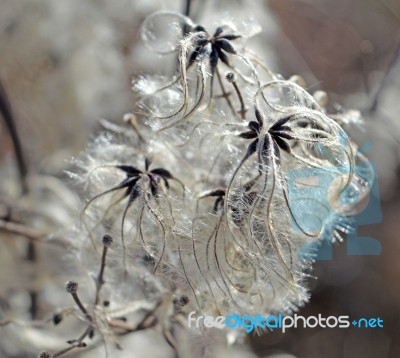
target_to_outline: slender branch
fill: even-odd
[[[220,72],[216,69],[217,78],[221,88],[222,94],[222,95],[218,97],[223,98],[226,100],[228,106],[232,112],[235,117],[237,118],[237,114],[229,97],[231,93],[226,91],[224,86],[223,83]]]
[[[154,316],[150,314],[151,315],[146,315],[146,317],[138,324],[134,324],[130,322],[126,322],[121,320],[112,320],[108,321],[108,325],[113,328],[117,329],[121,329],[127,333],[129,332],[133,332],[146,329],[152,327],[157,321],[157,320]]]
[[[185,2],[183,14],[188,17],[190,17],[191,1],[192,0],[185,0]]]
[[[53,358],[58,357],[66,353],[67,353],[73,349],[78,348],[83,348],[87,347],[86,343],[85,343],[81,341],[76,341],[68,347],[65,348],[53,354]],[[84,339],[86,337],[85,335]]]
[[[107,252],[111,245],[113,241],[112,237],[108,235],[104,235],[103,240],[103,250],[100,269],[96,282],[96,288],[95,305],[99,304],[100,298],[100,293],[102,286],[104,283],[104,272],[106,264],[106,258]]]
[[[385,76],[381,82],[380,81],[379,86],[371,105],[368,111],[371,114],[376,112],[379,106],[382,95],[383,92],[387,85],[387,84],[391,77],[390,75],[393,71],[394,68],[396,64],[400,58],[400,45],[399,45],[396,50],[387,68],[387,70]]]
[[[0,219],[0,230],[8,231],[8,232],[23,236],[27,238],[36,242],[44,242],[46,238],[45,234],[33,228],[30,228],[22,224],[17,223]]]
[[[0,80],[0,112],[2,116],[9,133],[13,146],[18,170],[22,194],[26,194],[28,191],[28,187],[26,178],[27,176],[27,168],[21,143],[19,138],[14,116],[12,112],[11,105],[4,87]],[[35,291],[30,291],[29,293],[31,301],[30,312],[33,320],[36,318],[38,303],[38,293]],[[34,241],[28,242],[27,255],[27,260],[34,262],[36,261],[36,250]],[[36,235],[30,229],[25,228],[21,234],[31,239],[36,239]],[[22,229],[21,227],[17,228],[11,224],[12,228],[17,230]]]
[[[63,349],[52,354],[53,353],[45,352],[41,352],[38,357],[41,358],[54,358],[59,357],[63,355],[76,348],[83,348],[87,347],[87,344],[83,342],[84,339],[89,335],[90,335],[93,330],[92,326],[88,326],[81,336],[78,339],[69,341],[69,346]]]
[[[84,306],[80,300],[77,294],[78,288],[78,283],[74,281],[68,281],[65,286],[67,292],[70,293],[75,302],[81,311],[90,322],[93,322],[93,319]]]
[[[227,81],[231,83],[233,86],[237,94],[241,107],[241,108],[238,113],[240,113],[241,117],[244,121],[245,117],[245,115],[247,111],[243,98],[243,97],[236,81],[236,79],[234,73],[231,72],[226,75],[226,77]]]
[[[178,351],[177,343],[171,332],[165,329],[164,331],[163,329],[163,335],[169,345],[173,348],[177,355]]]
[[[27,172],[27,168],[21,144],[16,127],[14,117],[12,112],[10,103],[3,85],[0,80],[0,112],[2,116],[9,133],[13,146],[19,173],[21,188],[23,194],[27,193],[28,189],[26,180]]]
[[[129,123],[138,136],[139,140],[145,143],[147,142],[146,140],[141,133],[138,123],[137,118],[134,114],[130,113],[126,113],[123,117],[123,121],[126,123]]]
[[[31,316],[32,319],[36,319],[38,311],[38,292],[33,289],[29,291],[30,301],[30,309],[29,309]],[[37,254],[36,245],[34,241],[29,241],[28,244],[27,250],[26,259],[34,264],[37,260]]]

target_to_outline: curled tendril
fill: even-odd
[[[254,65],[246,56],[239,52],[234,42],[243,36],[236,32],[230,27],[225,25],[216,28],[215,32],[209,33],[202,25],[194,25],[188,18],[180,16],[179,18],[186,28],[184,37],[167,51],[156,51],[160,53],[167,53],[178,52],[179,74],[173,81],[163,85],[155,91],[155,94],[164,91],[170,90],[179,83],[182,89],[175,89],[181,93],[181,102],[170,114],[164,115],[159,113],[159,109],[153,111],[149,108],[153,118],[165,121],[154,126],[159,130],[164,130],[180,124],[182,121],[198,111],[209,107],[214,98],[223,97],[234,116],[238,118],[238,112],[244,120],[245,106],[241,92],[241,87],[231,80],[227,82],[233,84],[241,109],[234,108],[230,95],[226,89],[221,71],[221,66],[235,74],[237,79],[253,87],[259,87],[261,83]],[[176,16],[169,12],[162,12],[151,15],[142,28],[142,34],[148,44],[151,39],[150,23],[155,19],[161,16]],[[230,60],[235,59],[242,62],[242,67],[245,66],[250,75],[242,73],[236,60],[236,64]],[[217,82],[222,92],[221,96],[214,96],[214,82]],[[179,27],[178,23],[174,24]]]
[[[149,15],[143,22],[140,30],[141,36],[146,46],[152,51],[161,55],[165,55],[173,53],[177,51],[180,39],[184,36],[184,28],[187,27],[191,30],[195,25],[191,19],[177,12],[171,11],[160,11]],[[156,34],[154,32],[154,27],[163,22],[163,18],[168,18],[168,17],[173,19],[169,25],[174,32],[176,32],[176,39],[165,39],[165,28],[162,29],[164,33]],[[169,49],[160,49],[151,43],[155,40],[159,42],[164,42],[164,46],[169,46]],[[161,41],[162,38],[165,41]]]

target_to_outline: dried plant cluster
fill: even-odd
[[[75,279],[67,283],[66,289],[76,305],[58,312],[53,318],[55,324],[61,324],[66,316],[73,314],[86,324],[83,334],[69,341],[66,348],[51,353],[42,352],[39,357],[55,357],[90,344],[90,338],[106,347],[106,351],[114,347],[124,350],[117,336],[151,327],[160,327],[166,340],[178,353],[182,353],[183,338],[200,339],[208,334],[206,328],[189,332],[185,322],[186,313],[195,310],[200,314],[219,315],[237,314],[244,315],[290,313],[308,301],[307,278],[319,243],[323,240],[335,241],[351,229],[351,211],[368,193],[374,179],[371,167],[347,133],[348,128],[362,120],[355,111],[335,111],[324,92],[309,93],[300,75],[285,79],[271,70],[256,53],[246,47],[246,41],[260,30],[253,20],[240,24],[230,21],[222,21],[214,27],[195,23],[189,18],[174,12],[162,11],[149,16],[144,22],[141,30],[143,41],[154,53],[163,55],[159,65],[168,64],[178,69],[174,75],[146,75],[133,79],[133,89],[141,97],[134,114],[126,114],[121,125],[103,122],[105,129],[74,162],[75,167],[69,174],[80,195],[82,207],[75,225],[64,234],[69,249],[68,260],[78,267]],[[223,342],[240,340],[241,332],[222,332]],[[77,284],[91,295],[82,300]],[[299,195],[302,188],[307,188],[307,195]]]

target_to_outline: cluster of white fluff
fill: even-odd
[[[272,70],[276,65],[262,42],[250,49],[262,29],[255,20],[235,21],[227,14],[222,18],[212,2],[199,1],[192,13],[207,15],[208,23],[199,23],[174,11],[157,12],[145,19],[141,29],[143,42],[132,47],[128,56],[153,73],[138,75],[133,81],[133,90],[139,99],[132,114],[127,114],[120,125],[102,120],[103,131],[75,160],[68,173],[78,195],[49,177],[30,177],[31,201],[26,204],[43,218],[32,217],[32,226],[43,230],[40,240],[51,231],[55,232],[50,238],[60,251],[46,245],[39,275],[29,263],[28,269],[5,250],[1,251],[1,260],[15,275],[1,274],[5,286],[13,288],[15,276],[24,277],[25,296],[9,295],[17,307],[12,311],[24,311],[30,290],[40,292],[42,300],[60,307],[52,319],[58,329],[48,328],[48,322],[2,321],[4,328],[1,351],[14,356],[46,349],[56,353],[41,352],[40,357],[62,356],[69,349],[104,347],[109,356],[128,356],[149,348],[154,356],[213,356],[233,356],[239,345],[229,351],[228,346],[244,339],[241,331],[218,331],[204,328],[188,330],[186,316],[189,311],[217,316],[235,313],[243,315],[290,313],[307,302],[309,295],[307,283],[318,247],[323,240],[342,241],[342,235],[352,231],[358,206],[368,195],[374,179],[372,167],[348,134],[350,128],[363,122],[360,113],[354,110],[336,112],[323,91],[309,93],[303,79],[296,75],[287,80]],[[119,40],[107,32],[109,17],[119,25],[138,22],[141,14],[157,8],[160,1],[150,4],[146,1],[135,1],[135,18],[130,11],[123,12],[129,2],[102,4],[101,10],[93,14],[91,5],[86,11],[102,21],[93,46],[83,46],[81,51],[97,58],[103,52],[108,54],[105,68],[85,72],[84,82],[92,83],[113,66],[112,81],[97,86],[94,92],[77,92],[79,99],[87,103],[85,117],[95,117],[109,103],[100,98],[104,90],[116,98],[118,111],[127,100],[119,86],[124,71],[123,60],[113,54]],[[76,76],[91,62],[70,47],[70,39],[50,31],[62,50],[75,55],[70,66]],[[70,23],[75,24],[75,14],[62,5],[58,15],[49,17],[61,30]],[[80,288],[78,293],[86,314],[63,289],[63,282],[74,279]],[[245,8],[265,17],[262,25],[272,25],[259,1]],[[236,15],[244,11],[241,2],[229,1],[229,10]],[[114,238],[104,259],[104,235]],[[82,325],[91,331],[80,342]],[[86,349],[85,356],[97,356],[98,351]],[[63,319],[71,315],[79,318],[73,322]],[[79,206],[79,219],[71,213]],[[61,27],[55,19],[62,18],[66,21]],[[68,126],[83,133],[82,127]]]
[[[337,231],[348,232],[351,225],[340,203],[356,191],[363,193],[349,206],[354,206],[368,192],[373,180],[371,169],[363,177],[357,170],[357,161],[369,162],[357,152],[357,148],[344,129],[354,117],[344,113],[328,113],[326,94],[320,91],[310,95],[299,75],[287,80],[274,73],[252,52],[246,49],[247,30],[258,28],[251,21],[236,27],[232,21],[218,24],[210,30],[177,13],[164,11],[148,16],[142,27],[142,36],[147,46],[157,53],[169,56],[169,62],[179,69],[174,76],[143,76],[134,80],[134,90],[142,97],[136,109],[140,121],[135,122],[135,116],[127,116],[126,126],[107,125],[108,131],[97,139],[77,162],[82,171],[75,177],[82,181],[86,203],[82,213],[83,230],[89,239],[80,234],[74,244],[85,261],[96,254],[102,234],[112,234],[117,247],[112,267],[133,276],[138,267],[145,267],[163,280],[165,287],[190,297],[190,308],[204,313],[225,314],[232,312],[247,314],[290,312],[308,300],[306,280],[316,245],[324,238],[331,240],[341,237]],[[287,182],[306,169],[326,180],[301,185],[319,187],[318,193],[329,193],[329,206],[325,205],[326,198],[310,194],[298,202],[292,200],[296,186]],[[311,227],[308,222],[311,212],[319,225]]]

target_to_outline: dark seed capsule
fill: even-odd
[[[38,356],[38,358],[53,358],[53,355],[49,352],[43,351],[45,352],[40,352]]]
[[[109,247],[110,247],[113,242],[113,240],[111,236],[109,235],[104,235],[102,241],[104,246]]]
[[[68,281],[65,286],[66,291],[69,293],[76,293],[78,289],[78,285],[79,286],[77,282],[73,281]]]
[[[57,325],[62,321],[63,317],[62,313],[57,313],[53,315],[53,322],[56,326]]]

